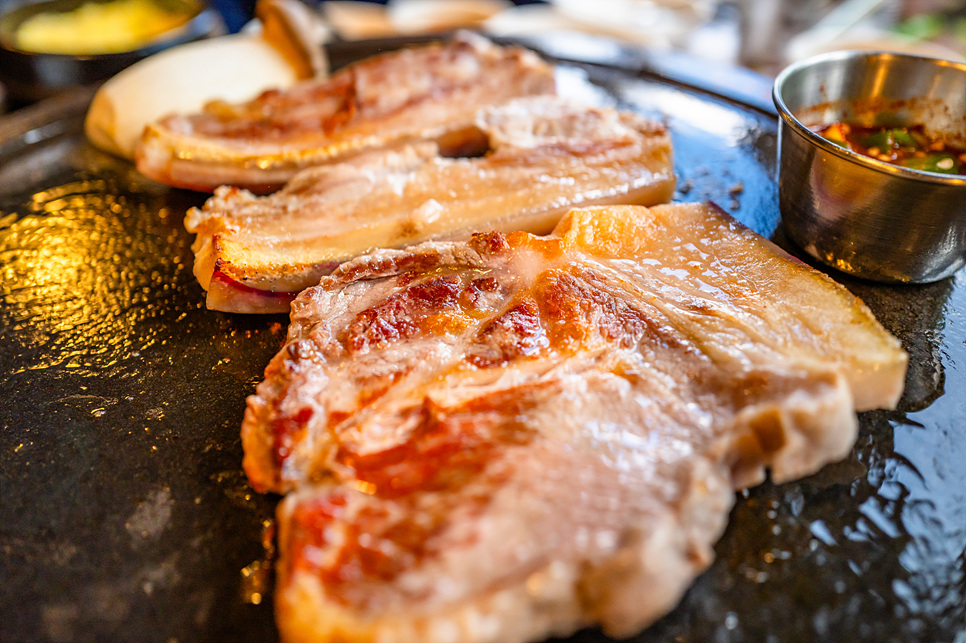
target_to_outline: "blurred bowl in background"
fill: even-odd
[[[509,0],[395,0],[387,5],[387,12],[390,21],[398,33],[406,34],[429,33],[452,30],[459,28],[474,28],[487,19],[514,6]]]
[[[897,127],[922,124],[928,133],[949,145],[962,148],[966,143],[966,64],[897,53],[846,51],[820,55],[791,65],[777,76],[772,96],[779,113],[779,201],[783,224],[791,239],[817,260],[841,271],[876,281],[926,283],[947,277],[966,264],[966,177],[906,168],[852,152],[819,136],[814,130],[836,122]]]
[[[139,60],[173,46],[225,33],[220,14],[199,0],[151,0],[166,14],[184,17],[166,23],[161,32],[132,42],[130,47],[116,52],[118,23],[104,9],[112,3],[121,3],[126,0],[111,0],[94,4],[88,0],[13,0],[4,4],[0,16],[0,79],[6,84],[11,100],[25,102],[36,101],[66,90],[106,79]],[[77,33],[85,38],[78,42],[77,53],[69,53],[72,42],[64,43],[59,37],[52,39],[51,51],[35,51],[24,46],[19,32],[29,20],[36,19],[40,15],[46,23],[51,16],[62,30],[66,20],[78,20]],[[105,20],[102,29],[106,37],[103,53],[91,53],[91,33],[98,30],[90,21]]]

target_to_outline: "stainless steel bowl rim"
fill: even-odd
[[[839,157],[877,171],[909,179],[937,183],[966,186],[966,176],[945,174],[912,169],[878,160],[852,151],[832,143],[801,123],[786,105],[781,95],[781,89],[788,78],[803,69],[820,63],[860,57],[874,58],[879,57],[904,58],[924,61],[928,63],[960,68],[966,75],[966,64],[940,59],[880,50],[843,50],[816,55],[791,64],[779,73],[773,85],[772,97],[781,118],[795,131],[825,151]]]

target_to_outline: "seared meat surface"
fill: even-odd
[[[481,111],[472,126],[439,142],[404,146],[392,151],[363,154],[344,162],[305,170],[275,194],[261,198],[234,188],[219,188],[203,208],[190,210],[184,224],[196,235],[194,272],[207,293],[207,307],[230,312],[287,312],[292,298],[340,263],[375,248],[396,248],[431,239],[452,238],[478,230],[549,232],[563,213],[573,206],[621,202],[651,205],[670,200],[675,186],[670,137],[665,127],[632,114],[575,105],[554,97],[525,98]]]
[[[405,250],[381,250],[344,264],[295,300],[287,344],[271,363],[246,412],[243,428],[246,472],[256,489],[290,492],[279,507],[280,553],[276,598],[279,629],[285,641],[531,641],[598,622],[610,635],[630,635],[672,608],[693,578],[708,565],[732,503],[733,490],[761,481],[767,466],[778,481],[805,475],[848,454],[856,434],[855,410],[894,406],[901,391],[907,357],[861,302],[828,278],[793,259],[709,205],[683,204],[648,208],[627,206],[573,210],[547,238],[521,233],[477,235],[467,242],[431,242]]]
[[[284,91],[269,90],[250,102],[238,105],[214,101],[198,114],[169,116],[147,127],[135,155],[138,169],[147,176],[173,186],[212,192],[219,185],[234,185],[262,193],[278,189],[300,169],[343,159],[367,150],[381,149],[416,140],[434,140],[450,131],[458,131],[469,124],[480,107],[500,104],[512,98],[555,93],[553,69],[531,52],[519,47],[499,47],[479,36],[461,33],[452,42],[405,49],[369,58],[341,70],[327,79],[306,81]]]

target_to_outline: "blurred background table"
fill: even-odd
[[[772,76],[788,63],[820,52],[850,48],[896,50],[962,61],[966,52],[966,0],[594,0],[394,0],[374,1],[350,0],[303,0],[330,40],[355,40],[433,33],[468,27],[496,36],[521,37],[571,33],[603,36],[631,45],[657,51],[678,51],[715,62],[716,66],[741,66]],[[258,29],[254,0],[207,0],[230,33]],[[0,111],[19,108],[36,99],[19,96],[0,87]],[[0,0],[0,14],[23,5],[45,0]],[[202,37],[217,35],[220,29],[208,29]]]
[[[966,0],[594,0],[513,0],[390,0],[383,2],[324,0],[312,2],[337,38],[354,39],[403,35],[468,26],[501,36],[530,36],[545,32],[579,32],[603,35],[649,48],[681,50],[722,63],[744,66],[772,75],[789,62],[818,52],[848,48],[897,50],[959,60],[966,54]],[[254,0],[212,0],[223,14],[230,29],[240,29],[252,15]]]

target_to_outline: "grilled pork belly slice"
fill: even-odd
[[[431,242],[405,250],[383,250],[349,261],[295,300],[287,343],[266,369],[265,378],[249,401],[242,429],[246,472],[257,490],[293,491],[279,506],[278,623],[284,641],[515,642],[565,634],[595,622],[611,635],[628,636],[670,609],[696,575],[708,565],[732,503],[732,489],[759,482],[768,466],[777,481],[805,475],[848,454],[856,434],[855,409],[894,406],[901,392],[907,356],[859,300],[822,274],[800,263],[710,205],[678,204],[647,208],[628,206],[577,209],[565,216],[551,235],[480,233],[467,242]]]
[[[523,99],[481,111],[474,126],[440,143],[421,143],[392,151],[360,155],[346,162],[304,170],[282,190],[264,198],[233,188],[220,188],[202,208],[189,211],[184,225],[196,235],[194,273],[207,292],[208,308],[233,312],[285,312],[298,291],[315,284],[337,264],[374,248],[399,247],[431,239],[450,238],[476,230],[549,232],[563,213],[572,206],[618,202],[650,205],[670,200],[675,186],[670,138],[664,126],[628,113],[573,105],[553,96]]]
[[[512,98],[555,93],[553,69],[533,53],[519,47],[499,47],[478,35],[463,33],[444,45],[439,43],[376,56],[344,68],[327,79],[306,81],[284,91],[270,90],[248,103],[234,105],[214,101],[198,114],[169,116],[146,128],[136,153],[137,168],[144,174],[168,185],[206,191],[225,184],[243,187],[262,194],[279,188],[300,169],[339,160],[366,150],[384,148],[411,140],[433,140],[447,132],[467,127],[480,107],[499,104]]]

